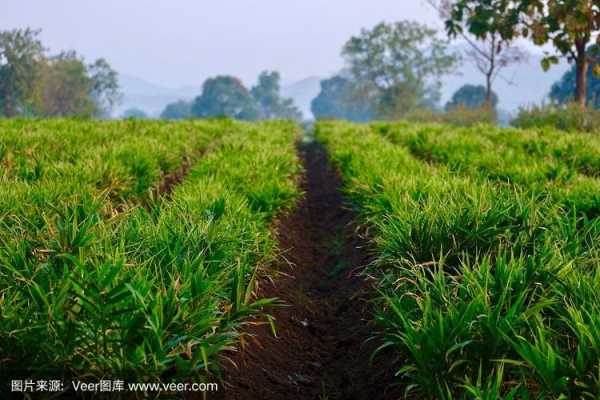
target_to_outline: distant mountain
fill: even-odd
[[[152,117],[158,117],[167,104],[181,99],[186,100],[191,100],[201,93],[201,87],[188,86],[177,88],[168,88],[157,85],[127,74],[119,74],[119,81],[121,89],[124,95],[123,100],[119,106],[115,111],[114,115],[119,116],[126,110],[132,108],[137,108],[142,110]]]
[[[311,102],[318,94],[320,90],[320,84],[321,78],[315,76],[309,77],[299,81],[283,86],[281,91],[283,97],[292,98],[297,106],[302,112],[305,119],[313,119],[313,116],[310,107]]]

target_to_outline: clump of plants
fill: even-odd
[[[473,108],[462,105],[458,105],[445,111],[438,111],[431,109],[419,109],[402,114],[402,119],[413,122],[447,124],[457,126],[467,126],[467,127],[485,124],[493,125],[497,123],[497,115],[496,110],[492,107],[481,106]]]
[[[569,132],[579,132],[600,133],[600,111],[593,108],[588,108],[583,112],[579,106],[573,103],[562,106],[552,105],[533,106],[528,108],[521,108],[517,116],[511,123],[513,126],[528,129],[533,129],[543,127],[550,127]]]

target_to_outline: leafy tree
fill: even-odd
[[[88,75],[85,63],[75,52],[63,52],[46,60],[39,69],[39,76],[33,109],[34,114],[45,117],[90,116],[96,111],[96,103],[90,96],[94,82]]]
[[[119,88],[118,79],[118,73],[113,69],[105,59],[101,58],[88,66],[88,73],[92,81],[91,97],[96,103],[96,116],[103,116],[109,115],[116,105],[121,101],[122,95]]]
[[[28,28],[0,32],[0,113],[6,117],[13,117],[20,113],[26,113],[30,109],[32,101],[39,70],[39,64],[44,60],[44,49],[39,38],[40,31]]]
[[[373,110],[378,116],[389,117],[420,107],[430,105],[438,100],[442,76],[452,71],[457,63],[457,56],[448,51],[446,42],[438,38],[435,30],[416,22],[408,21],[402,21],[392,24],[380,23],[370,30],[363,29],[359,36],[353,37],[345,44],[342,54],[345,58],[358,89],[354,97],[364,95],[369,103],[374,102]]]
[[[192,114],[192,103],[182,100],[180,100],[175,102],[168,104],[162,112],[159,118],[170,120],[175,120],[191,118]]]
[[[0,32],[0,113],[6,117],[13,117],[19,115],[60,116],[85,115],[107,115],[120,98],[116,73],[105,60],[101,59],[87,66],[82,58],[78,57],[75,52],[62,52],[54,56],[47,56],[39,38],[40,30],[26,29]]]
[[[321,89],[317,97],[312,100],[311,105],[311,110],[315,118],[332,118],[363,122],[371,119],[372,115],[368,104],[358,102],[353,100],[353,94],[356,90],[352,82],[345,78],[338,75],[320,82]]]
[[[259,118],[260,112],[251,94],[239,79],[231,76],[219,76],[204,81],[202,94],[195,99],[192,106],[192,114],[197,117],[201,118],[222,116],[236,119],[247,120],[255,120]]]
[[[489,101],[486,87],[479,85],[473,85],[467,84],[458,89],[453,95],[451,99],[446,105],[446,109],[449,110],[459,107],[464,107],[472,109],[478,109],[488,105],[495,108],[498,102],[498,96],[492,91]]]
[[[460,36],[464,41],[468,47],[464,52],[465,58],[472,63],[485,76],[485,103],[492,106],[493,98],[493,84],[499,76],[509,82],[511,82],[500,75],[502,70],[512,64],[524,62],[528,59],[528,54],[519,47],[515,45],[508,39],[504,39],[498,30],[496,26],[491,26],[487,35],[483,36],[475,36],[469,33],[469,29],[465,29],[466,21],[462,20],[454,20],[456,25],[451,36]],[[452,17],[452,9],[457,0],[428,0],[428,3],[435,8],[442,19],[447,20]]]
[[[285,119],[292,120],[301,121],[303,118],[303,114],[300,110],[295,104],[293,98],[282,98],[280,102],[276,113],[273,118]]]
[[[598,56],[587,51],[590,45],[599,41],[598,34],[600,27],[600,8],[597,0],[458,0],[453,8],[451,17],[447,21],[448,32],[454,34],[462,29],[460,24],[464,22],[470,33],[483,38],[493,32],[498,32],[504,40],[513,40],[519,36],[530,37],[536,45],[552,44],[555,50],[555,54],[547,54],[541,64],[546,70],[559,61],[559,57],[566,57],[568,61],[575,64],[576,85],[574,97],[582,110],[586,108],[588,71],[590,63],[594,63]]]
[[[573,65],[561,78],[558,82],[554,83],[551,89],[550,96],[553,102],[563,105],[573,101],[576,87],[576,69]],[[588,70],[587,77],[586,103],[592,105],[595,109],[600,109],[600,79],[592,70],[597,69],[600,64],[600,60],[597,60]],[[595,45],[590,49],[587,50],[594,53],[596,45]]]
[[[141,119],[147,119],[148,115],[142,110],[138,108],[130,108],[126,110],[122,113],[122,118]]]
[[[268,119],[289,119],[302,120],[302,113],[294,104],[292,99],[287,99],[281,98],[280,91],[280,74],[275,71],[270,72],[264,71],[259,76],[257,85],[252,88],[251,92],[261,111],[261,118]]]

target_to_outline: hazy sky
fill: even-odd
[[[260,70],[275,69],[282,73],[284,81],[288,82],[315,75],[324,76],[336,72],[342,65],[340,50],[344,42],[363,27],[369,27],[383,20],[412,19],[440,26],[436,15],[423,0],[228,0],[214,1],[190,0],[6,0],[0,14],[0,29],[23,27],[41,28],[43,41],[53,52],[64,49],[74,49],[89,59],[104,57],[119,71],[165,86],[200,85],[205,78],[218,74],[232,74],[252,83]]]

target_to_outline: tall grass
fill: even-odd
[[[543,127],[550,127],[569,132],[581,132],[596,133],[600,132],[600,111],[590,108],[582,112],[577,104],[573,103],[563,106],[550,105],[538,106],[534,106],[520,109],[518,115],[511,123],[514,127],[529,129]]]

